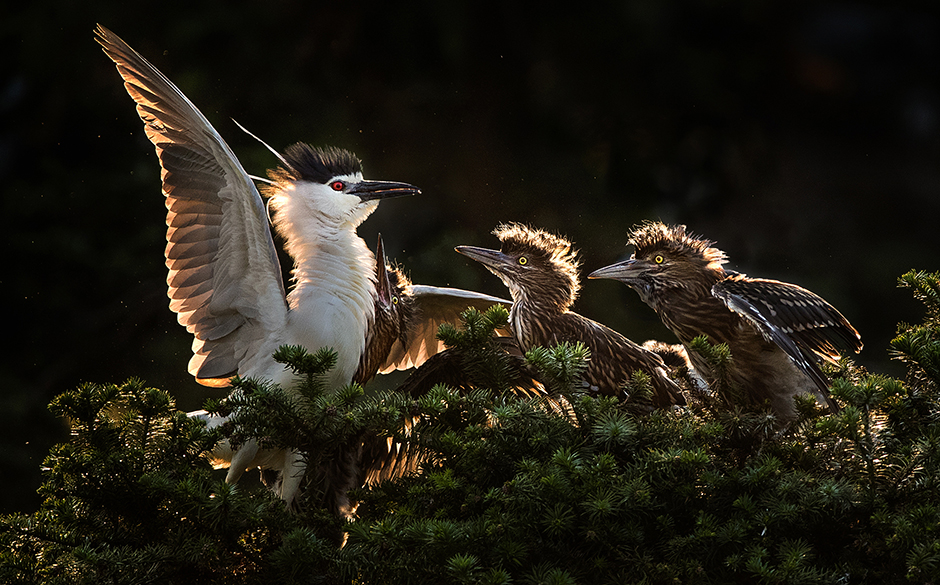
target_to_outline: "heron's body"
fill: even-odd
[[[726,382],[741,390],[756,403],[767,401],[772,411],[785,419],[793,417],[794,397],[801,394],[815,395],[822,404],[827,404],[829,399],[825,388],[821,388],[795,364],[792,359],[773,342],[764,337],[759,329],[736,313],[712,293],[712,286],[718,285],[724,277],[714,280],[708,288],[691,287],[675,290],[650,304],[661,318],[666,327],[675,333],[681,344],[688,349],[695,338],[706,334],[711,344],[727,344],[735,366],[726,372]],[[710,363],[697,351],[687,351],[694,370],[713,386],[716,376]],[[707,324],[693,315],[713,315]]]
[[[289,310],[284,344],[298,345],[309,348],[330,347],[337,352],[337,363],[329,375],[334,386],[348,383],[353,377],[365,348],[367,332],[375,317],[375,257],[351,225],[328,231],[322,228],[320,233],[309,231],[300,237],[283,228],[283,224],[275,220],[275,225],[291,245],[287,246],[288,253],[296,260],[293,275],[294,286],[288,297]],[[277,210],[276,199],[272,199],[272,207]]]
[[[484,307],[503,300],[474,292],[415,285],[396,279],[409,302],[390,309],[390,288],[383,250],[377,259],[355,231],[383,199],[418,193],[418,188],[405,183],[364,180],[361,162],[354,154],[334,147],[316,148],[298,142],[277,155],[281,165],[270,171],[268,184],[259,191],[229,147],[204,116],[173,83],[111,31],[98,26],[98,41],[117,67],[159,158],[167,212],[167,246],[165,250],[170,307],[194,338],[188,370],[202,384],[226,387],[233,375],[272,381],[289,392],[297,385],[292,373],[272,358],[280,345],[300,345],[311,351],[330,346],[337,354],[336,364],[326,378],[327,387],[337,388],[354,380],[363,384],[379,372],[415,367],[444,347],[434,336],[439,323],[454,319],[468,305]],[[255,441],[248,441],[234,452],[224,440],[213,454],[216,465],[229,468],[227,480],[234,483],[246,469],[258,467],[274,469],[278,494],[289,503],[295,496],[305,469],[304,457],[295,450],[260,450]],[[365,456],[359,443],[344,451],[333,489],[341,514],[350,479],[363,476],[362,463],[372,475],[383,462],[373,449]],[[294,263],[289,294],[285,287],[269,223],[271,219]],[[193,412],[213,426],[222,424],[226,418]]]
[[[828,395],[828,382],[817,365],[819,359],[834,360],[840,356],[836,344],[858,352],[862,346],[858,333],[838,311],[818,295],[796,285],[772,280],[752,278],[722,268],[727,256],[707,241],[688,235],[684,227],[652,222],[635,229],[629,238],[636,248],[632,259],[594,271],[588,278],[610,278],[620,280],[633,288],[687,349],[694,368],[713,387],[718,380],[718,374],[705,358],[690,348],[692,340],[704,334],[712,344],[727,344],[733,361],[726,375],[726,382],[745,400],[754,405],[767,404],[783,423],[795,417],[794,395],[809,393],[834,410],[838,408]]]

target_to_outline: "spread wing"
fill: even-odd
[[[379,369],[379,373],[388,373],[392,371],[418,367],[430,357],[444,350],[444,345],[437,337],[438,328],[443,322],[459,323],[459,314],[471,306],[483,312],[495,304],[501,304],[508,309],[513,305],[511,301],[476,292],[459,289],[417,285],[411,285],[411,294],[415,308],[414,317],[409,320],[408,327],[402,339],[395,342],[384,365]]]
[[[828,389],[828,382],[817,366],[819,357],[833,362],[840,357],[839,346],[858,352],[862,349],[860,335],[842,314],[826,301],[814,293],[796,285],[765,279],[752,279],[743,275],[735,274],[714,285],[711,294],[724,302],[729,309],[741,315],[755,326],[767,340],[773,342],[785,352],[797,366],[813,379],[822,391]]]
[[[127,90],[135,102],[147,136],[154,145],[162,168],[162,185],[168,211],[166,259],[170,307],[178,316],[179,323],[195,336],[189,372],[206,385],[221,385],[221,381],[246,367],[246,360],[267,350],[273,333],[283,328],[288,310],[284,285],[263,202],[256,187],[225,142],[195,106],[166,77],[116,35],[100,25],[95,33],[106,54],[114,61]]]

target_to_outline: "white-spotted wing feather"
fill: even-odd
[[[794,364],[814,381],[824,395],[829,383],[817,365],[819,359],[834,360],[839,357],[838,345],[845,346],[857,352],[862,348],[859,334],[838,311],[818,295],[795,285],[767,279],[750,279],[743,275],[735,274],[712,286],[712,295],[723,301],[728,308],[746,319],[756,327],[767,340],[775,344],[786,353]]]

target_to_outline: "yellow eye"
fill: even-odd
[[[657,264],[662,264],[664,261],[664,257],[661,255],[656,255],[654,258],[654,262]]]
[[[527,263],[527,258],[523,256],[518,259],[519,264],[522,265],[526,265]]]
[[[397,296],[393,296],[391,299],[392,304],[398,305],[397,304],[399,303],[399,299]]]

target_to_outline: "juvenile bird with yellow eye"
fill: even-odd
[[[822,359],[835,362],[840,356],[839,346],[857,352],[863,348],[859,334],[839,311],[815,293],[793,284],[766,279],[753,278],[722,268],[728,257],[710,241],[687,234],[685,226],[668,226],[659,222],[649,222],[634,228],[628,239],[636,250],[630,259],[595,271],[588,277],[620,280],[635,290],[685,346],[695,370],[712,386],[716,380],[716,374],[705,358],[692,350],[690,344],[698,336],[705,335],[713,344],[724,343],[731,350],[732,362],[726,377],[751,406],[769,405],[782,424],[796,417],[794,395],[811,394],[833,411],[839,409],[828,393],[829,383],[817,364]]]
[[[593,394],[623,396],[624,383],[630,379],[634,371],[639,370],[649,375],[654,394],[653,403],[660,407],[686,403],[679,388],[667,375],[664,363],[658,355],[641,347],[605,326],[571,311],[580,289],[577,254],[565,238],[519,224],[502,224],[493,232],[501,242],[500,251],[459,245],[456,251],[481,263],[508,287],[513,300],[510,316],[511,330],[520,350],[524,352],[536,346],[549,348],[564,342],[582,342],[590,351],[590,358],[583,376],[586,389]]]

